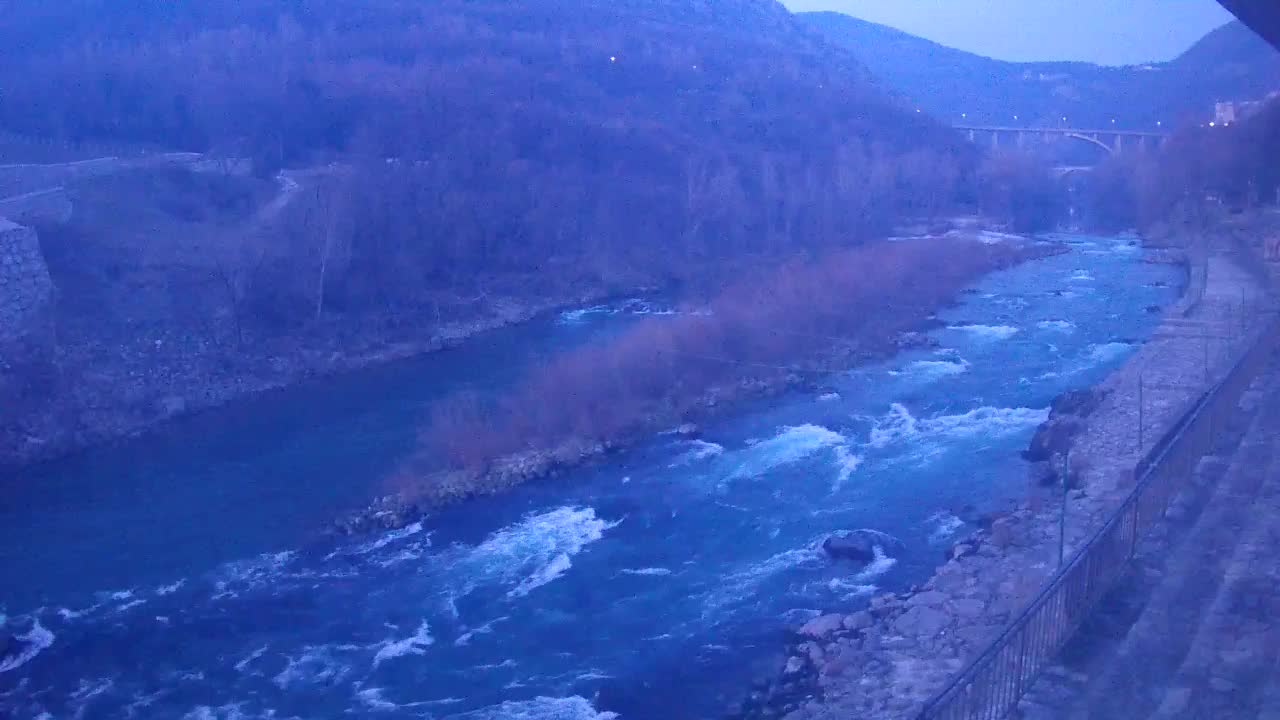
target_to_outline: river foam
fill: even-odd
[[[964,413],[918,418],[902,403],[893,403],[886,414],[873,420],[867,443],[870,448],[884,449],[892,445],[902,443],[914,443],[922,439],[937,439],[952,440],[975,436],[998,437],[1039,425],[1048,418],[1049,409],[979,407]]]
[[[32,618],[32,625],[27,632],[13,636],[24,646],[17,654],[3,659],[0,663],[0,673],[9,672],[25,665],[53,644],[56,636],[39,622],[39,618]]]
[[[718,444],[697,439],[688,441],[689,449],[674,459],[667,467],[674,468],[687,465],[721,455],[724,451],[724,447]]]
[[[970,368],[969,363],[961,358],[956,360],[919,360],[908,364],[903,371],[892,374],[905,374],[911,378],[928,381],[936,380],[948,376],[956,375],[967,372]]]
[[[565,311],[560,314],[558,322],[563,325],[574,325],[583,323],[592,316],[602,315],[607,316],[622,314],[641,315],[673,315],[680,314],[675,309],[655,304],[639,298],[633,298],[613,304],[602,304]]]
[[[757,477],[775,468],[801,460],[824,448],[847,444],[844,436],[823,426],[814,424],[784,427],[776,436],[753,445],[747,452],[748,456],[729,476],[729,480],[744,479]]]
[[[835,461],[837,468],[837,476],[832,485],[832,493],[839,492],[845,483],[862,464],[865,460],[865,456],[854,454],[847,445],[838,445],[834,447]]]
[[[499,584],[508,587],[507,596],[512,598],[522,597],[560,577],[572,567],[572,557],[603,537],[605,532],[618,525],[597,517],[594,508],[561,507],[547,512],[528,515],[518,523],[495,532],[475,547],[461,549],[459,557],[447,568],[451,581],[462,586],[460,596],[483,584]]]
[[[428,622],[423,620],[413,635],[400,639],[389,639],[380,644],[373,658],[373,666],[376,668],[384,662],[398,658],[414,655],[424,655],[428,647],[434,644],[434,639],[430,633],[430,628]]]
[[[960,324],[962,325],[949,325],[946,329],[968,333],[977,339],[988,341],[1004,340],[1012,337],[1020,332],[1018,328],[1006,325]]]
[[[616,720],[620,717],[615,713],[596,710],[587,699],[578,696],[560,698],[540,697],[524,701],[509,701],[475,711],[447,716],[443,720]]]
[[[1074,323],[1064,320],[1046,320],[1036,323],[1040,329],[1060,332],[1065,333],[1069,333],[1074,331],[1076,327]]]

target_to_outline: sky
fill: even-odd
[[[1211,30],[1234,18],[1214,0],[781,0],[792,11],[833,10],[903,30],[952,47],[1000,59],[1015,61],[1080,60],[1111,65],[1134,64],[1171,59]]]

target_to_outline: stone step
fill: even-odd
[[[1274,592],[1280,583],[1280,467],[1273,453],[1271,464],[1245,469],[1262,475],[1263,487],[1251,508],[1252,519],[1227,570],[1224,584],[1205,618],[1183,663],[1170,684],[1170,690],[1152,718],[1167,720],[1190,718],[1251,720],[1266,708],[1266,686],[1273,678],[1280,649],[1280,594]],[[1280,433],[1280,412],[1274,409],[1266,414],[1273,421],[1260,423],[1250,442],[1270,444]]]

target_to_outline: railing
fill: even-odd
[[[1123,504],[1036,596],[1015,620],[942,691],[933,697],[918,715],[919,720],[997,720],[1011,711],[1045,665],[1049,663],[1083,621],[1087,613],[1111,587],[1135,554],[1138,543],[1164,514],[1183,481],[1191,475],[1200,459],[1211,452],[1216,434],[1236,409],[1240,397],[1262,370],[1280,339],[1280,318],[1272,316],[1254,343],[1242,354],[1220,382],[1203,395],[1135,471],[1138,481]]]

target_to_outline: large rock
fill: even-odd
[[[1106,391],[1089,388],[1065,392],[1053,401],[1048,419],[1037,429],[1028,448],[1022,454],[1025,459],[1031,462],[1045,462],[1062,455],[1070,449],[1075,438],[1085,427],[1084,419],[1094,412],[1107,397]]]
[[[1106,398],[1109,392],[1094,388],[1087,388],[1068,391],[1058,396],[1051,405],[1051,416],[1073,415],[1081,418],[1088,417]]]
[[[816,639],[824,639],[843,629],[844,616],[837,614],[828,614],[813,619],[803,625],[799,631],[800,635]]]
[[[857,631],[869,627],[874,623],[874,619],[872,615],[869,611],[863,610],[845,617],[842,624],[845,630],[852,631]]]
[[[828,536],[822,543],[822,548],[832,559],[844,559],[862,563],[868,563],[874,560],[876,547],[897,542],[890,537],[883,534],[868,530],[853,530],[851,531],[837,531]]]
[[[942,611],[931,607],[921,605],[912,607],[895,621],[895,629],[905,637],[934,637],[950,624],[950,617]]]
[[[1052,416],[1038,427],[1027,450],[1022,453],[1023,458],[1031,462],[1045,462],[1068,451],[1071,447],[1075,438],[1084,428],[1083,420],[1076,416]]]

